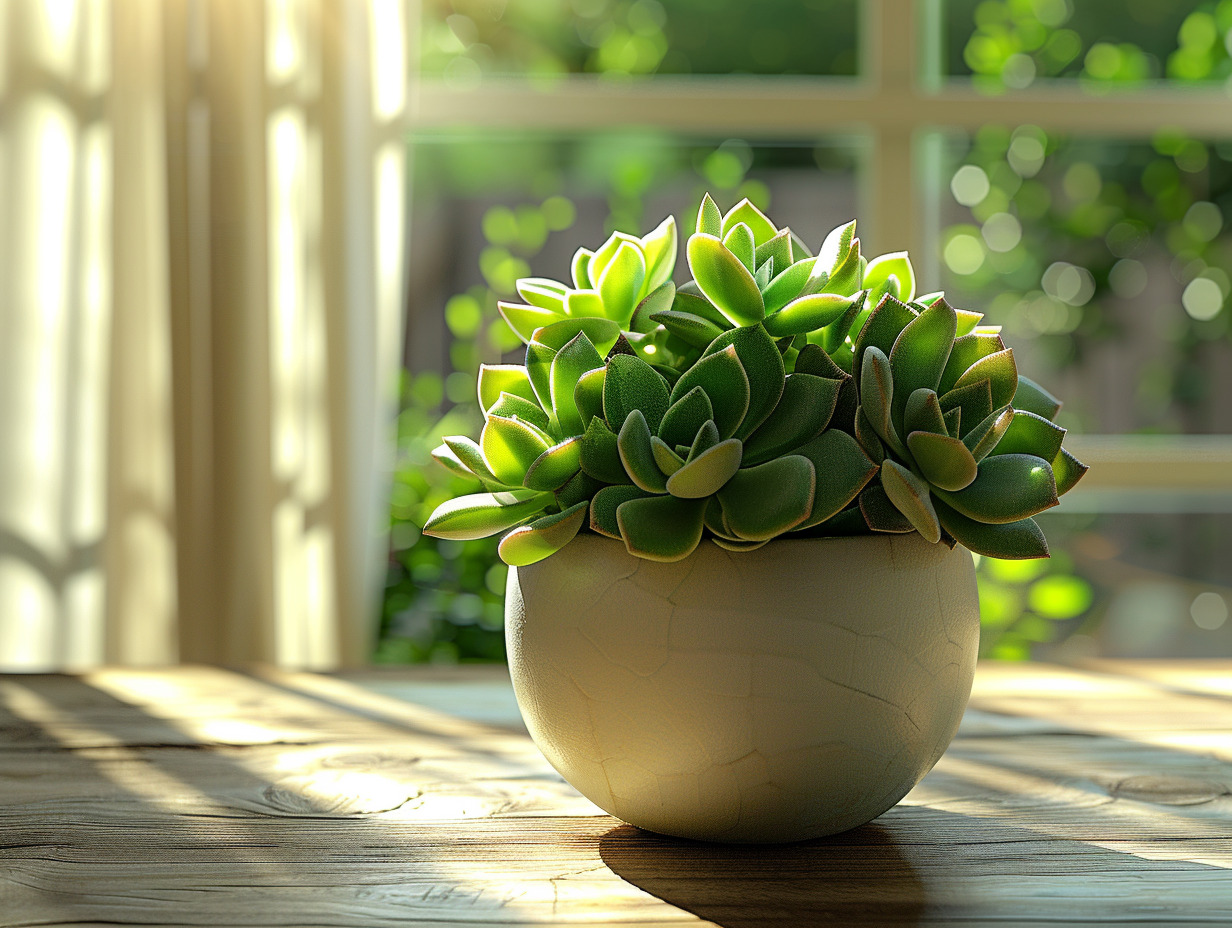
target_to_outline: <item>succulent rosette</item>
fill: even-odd
[[[864,260],[853,221],[833,229],[814,256],[789,229],[778,227],[746,199],[723,215],[707,194],[685,251],[694,279],[675,288],[676,226],[670,217],[642,239],[617,232],[594,252],[579,248],[572,265],[572,286],[539,277],[517,281],[524,304],[500,304],[501,312],[526,345],[524,364],[481,365],[477,387],[485,421],[479,440],[449,436],[433,454],[445,467],[479,481],[484,491],[445,502],[431,515],[425,533],[466,540],[504,532],[499,555],[511,565],[526,565],[548,556],[584,530],[619,539],[635,556],[668,562],[687,557],[705,537],[734,552],[759,547],[778,537],[917,531],[927,540],[1006,558],[1047,556],[1046,542],[1033,516],[1057,503],[1087,469],[1061,446],[1065,431],[1053,422],[1061,403],[1017,371],[1012,352],[979,313],[953,309],[939,293],[915,296],[915,273],[905,252]]]

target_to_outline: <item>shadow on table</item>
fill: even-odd
[[[598,842],[601,858],[614,873],[646,892],[725,928],[754,928],[758,926],[817,926],[917,925],[926,905],[925,886],[886,828],[871,823],[846,833],[813,841],[789,845],[717,845],[661,836],[625,824],[606,833]]]

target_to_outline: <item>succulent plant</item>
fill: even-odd
[[[1061,403],[1018,371],[996,327],[981,326],[982,314],[952,308],[939,292],[916,298],[914,272],[905,252],[864,261],[852,221],[833,229],[816,255],[745,199],[723,216],[707,194],[686,250],[695,279],[675,288],[676,230],[671,217],[642,239],[617,232],[593,253],[580,248],[573,260],[573,287],[543,278],[521,279],[517,288],[528,304],[499,304],[502,313],[527,346],[524,365],[482,365],[477,384],[485,421],[479,440],[449,437],[433,454],[444,466],[481,482],[486,491],[450,500],[435,511],[423,530],[439,537],[469,539],[504,532],[499,553],[508,564],[525,565],[548,556],[585,529],[619,539],[636,556],[668,562],[686,557],[706,536],[729,551],[749,550],[778,537],[918,531],[924,538],[1003,558],[1047,556],[1046,542],[1032,516],[1054,505],[1087,469],[1060,446],[1065,432],[1053,422]]]

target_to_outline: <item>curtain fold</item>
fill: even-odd
[[[384,502],[398,379],[405,202],[402,120],[406,99],[408,0],[12,0],[0,5],[0,386],[0,669],[77,669],[101,663],[266,662],[311,669],[361,664],[370,653],[383,560]]]

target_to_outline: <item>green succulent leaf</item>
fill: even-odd
[[[479,475],[471,471],[448,445],[443,443],[432,450],[431,457],[451,472],[458,476],[473,480],[479,479]]]
[[[1066,430],[1056,425],[1044,417],[1025,410],[1020,410],[1015,412],[1001,439],[990,453],[996,455],[1015,453],[1032,454],[1051,462],[1059,454]]]
[[[551,416],[552,405],[551,398],[551,366],[556,354],[556,350],[533,340],[526,345],[525,365],[538,405]]]
[[[604,361],[584,332],[580,332],[558,351],[551,363],[549,376],[553,413],[563,435],[581,435],[585,425],[575,399],[575,391],[583,375],[589,372],[604,369]]]
[[[693,347],[704,349],[725,330],[704,317],[688,313],[669,310],[653,313],[650,318]]]
[[[589,504],[586,500],[560,512],[542,517],[528,524],[514,529],[503,537],[498,547],[499,556],[507,564],[518,567],[530,565],[551,555],[573,540],[586,520]]]
[[[437,507],[424,526],[424,533],[433,537],[455,540],[470,540],[490,536],[526,521],[554,501],[552,494],[523,489],[491,493],[470,494],[449,500]]]
[[[727,524],[724,516],[722,506],[717,497],[711,497],[707,502],[704,512],[704,524],[707,529],[716,536],[725,540],[736,542],[741,541],[731,530]]]
[[[612,259],[603,271],[598,284],[598,290],[602,298],[606,316],[618,322],[622,327],[626,325],[636,305],[646,278],[645,258],[640,248],[633,244],[625,242],[620,245]]]
[[[699,232],[688,240],[687,255],[690,268],[704,296],[735,326],[751,326],[762,321],[764,314],[763,298],[750,270],[716,237]]]
[[[860,404],[869,423],[880,439],[903,458],[908,456],[891,420],[891,405],[894,392],[894,382],[889,360],[877,346],[871,346],[866,350],[863,366],[863,375],[860,382]]]
[[[828,275],[832,275],[848,257],[853,248],[856,225],[856,221],[852,220],[847,223],[836,227],[827,235],[818,253],[816,262],[818,271],[825,271]]]
[[[670,400],[674,403],[695,387],[701,387],[708,397],[714,410],[714,419],[722,439],[734,437],[749,409],[750,397],[750,381],[733,345],[729,345],[723,349],[704,356],[680,377],[670,394]]]
[[[735,552],[746,552],[758,549],[768,544],[768,540],[757,542],[735,541],[729,540],[720,536],[716,536],[710,539],[716,545],[725,550]]]
[[[760,267],[769,259],[773,258],[773,267],[778,271],[788,268],[793,262],[791,251],[790,230],[784,229],[773,234],[769,237],[760,239],[757,245],[755,255],[755,264]],[[750,225],[756,239],[759,230]]]
[[[603,391],[606,375],[606,366],[600,366],[599,368],[588,370],[580,376],[574,389],[574,403],[578,411],[582,425],[580,431],[586,431],[593,417],[603,417]]]
[[[844,314],[821,331],[821,347],[835,358],[837,364],[844,352],[849,354],[851,349],[847,342],[850,335],[857,328],[857,324],[864,312],[864,308],[869,294],[869,290],[861,290],[850,299],[850,304]],[[809,339],[815,339],[816,333],[810,333]],[[850,368],[850,358],[846,363]]]
[[[664,378],[640,358],[627,355],[615,355],[608,360],[604,385],[603,404],[605,418],[612,428],[618,429],[634,410],[639,410],[652,431],[657,430],[669,405],[669,390]]]
[[[843,382],[798,372],[787,376],[781,400],[768,418],[744,443],[745,465],[756,465],[792,451],[819,435],[829,423]]]
[[[714,418],[714,411],[708,396],[702,387],[697,386],[675,400],[665,413],[658,431],[658,436],[670,445],[690,445],[696,436],[703,423]]]
[[[795,262],[808,258],[813,257],[813,252],[803,240],[795,233],[791,232],[792,261]]]
[[[580,290],[592,289],[594,285],[588,273],[588,267],[594,253],[584,248],[578,248],[573,257],[571,264],[571,274],[575,287]]]
[[[641,319],[649,319],[651,314],[672,309],[678,294],[673,283],[669,280],[652,290],[643,298],[634,311],[634,316],[630,322],[630,328],[634,331],[651,331],[654,327],[639,329],[638,325]]]
[[[815,471],[815,491],[813,505],[807,518],[796,527],[799,531],[827,521],[851,504],[878,471],[877,465],[866,455],[852,436],[836,429],[829,429],[799,448],[794,453],[807,458],[813,463]]]
[[[477,391],[480,407],[485,412],[498,400],[502,392],[512,394],[537,403],[537,398],[531,384],[526,368],[520,365],[509,365],[505,364],[495,365],[481,364],[478,372]]]
[[[581,437],[572,437],[551,447],[538,456],[529,467],[522,482],[525,487],[536,490],[547,491],[554,491],[565,485],[580,470]]]
[[[554,444],[553,439],[545,432],[522,420],[489,415],[483,427],[479,443],[485,459],[493,472],[501,482],[510,485],[521,485],[531,464]]]
[[[918,431],[929,432],[947,436],[948,432],[937,395],[933,389],[922,387],[913,391],[907,400],[903,415],[903,431],[907,433]],[[896,390],[900,388],[896,381]]]
[[[978,465],[972,453],[960,439],[928,431],[913,431],[907,437],[908,448],[923,477],[931,484],[943,490],[958,491],[969,485],[976,477]]]
[[[715,446],[722,440],[718,429],[713,420],[707,420],[698,430],[691,446],[687,448],[686,462],[694,460],[706,451]]]
[[[671,309],[677,312],[687,313],[701,317],[713,323],[721,330],[725,330],[731,327],[730,321],[699,292],[695,293],[682,287],[677,293]]]
[[[729,330],[720,335],[705,351],[705,356],[714,354],[732,347],[748,379],[750,394],[748,408],[734,436],[743,439],[753,432],[770,414],[780,400],[785,385],[785,369],[782,356],[773,338],[760,326]]]
[[[886,459],[881,466],[881,481],[886,494],[897,509],[906,517],[925,540],[935,544],[940,540],[940,527],[931,499],[928,483],[908,469],[891,460]]]
[[[617,342],[621,335],[620,325],[613,320],[599,317],[566,318],[552,325],[534,331],[532,341],[556,351],[560,350],[580,333],[584,333],[601,357],[607,354]]]
[[[608,266],[616,256],[623,245],[629,245],[640,251],[640,240],[635,236],[619,231],[615,231],[609,237],[596,251],[588,267],[588,274],[595,283],[595,290],[599,289],[599,284]]]
[[[862,406],[858,406],[856,412],[854,420],[854,437],[860,446],[870,459],[879,464],[883,461],[886,455],[885,446],[870,422]]]
[[[552,431],[548,414],[536,403],[508,393],[503,393],[487,412],[489,416],[494,415],[506,418],[517,418],[530,423],[546,433]]]
[[[961,408],[956,407],[944,412],[944,419],[947,433],[953,437],[959,437],[961,434],[961,416],[962,412]]]
[[[1013,398],[1013,404],[1015,409],[1036,414],[1050,421],[1054,420],[1062,405],[1061,401],[1056,398],[1036,382],[1019,374],[1017,388]]]
[[[763,325],[771,335],[778,337],[799,335],[824,328],[840,318],[851,307],[852,299],[838,294],[822,293],[803,296],[788,303],[780,310],[766,317]]]
[[[616,513],[622,504],[631,500],[650,498],[652,495],[633,485],[606,486],[596,492],[590,504],[590,528],[597,533],[620,540],[621,534]]]
[[[516,281],[515,285],[518,293],[528,304],[548,310],[558,314],[564,314],[564,300],[568,290],[565,286],[555,281],[545,278],[523,278]]]
[[[636,485],[649,492],[656,493],[666,492],[666,478],[657,465],[651,440],[652,436],[646,420],[640,409],[633,409],[624,421],[617,438],[617,444],[620,458],[625,470]]]
[[[663,440],[657,436],[651,436],[651,444],[656,464],[663,473],[669,478],[668,484],[670,488],[670,477],[683,467],[685,463],[685,459]]]
[[[836,380],[847,380],[850,375],[843,371],[833,360],[826,351],[816,344],[807,344],[800,349],[793,368],[796,373],[804,373]]]
[[[759,289],[764,291],[771,279],[774,269],[774,262],[773,258],[767,258],[765,262],[756,268],[754,276],[755,281]]]
[[[890,499],[883,485],[879,482],[868,485],[859,495],[858,500],[859,509],[868,528],[874,532],[903,534],[915,531],[915,527]]]
[[[524,343],[528,343],[536,330],[559,321],[564,317],[559,313],[538,307],[499,301],[498,309],[510,327]]]
[[[1048,556],[1048,547],[1044,534],[1034,520],[1029,518],[1007,523],[989,524],[971,519],[963,515],[940,500],[936,500],[935,505],[939,521],[944,529],[960,543],[977,554],[1003,559],[1018,559],[1041,558]]]
[[[863,268],[858,239],[854,239],[851,244],[851,248],[843,262],[832,271],[822,287],[816,292],[841,294],[849,296],[853,296],[862,286]],[[806,285],[806,293],[810,288]]]
[[[959,378],[974,364],[983,358],[1004,350],[1005,346],[999,335],[975,332],[956,337],[938,387],[938,394],[943,395],[953,389]]]
[[[723,223],[722,214],[714,200],[706,193],[701,201],[695,227],[695,232],[709,235],[718,238],[723,234],[722,227]]]
[[[962,426],[959,437],[965,437],[969,428],[966,423],[979,424],[993,412],[991,387],[989,381],[983,380],[946,392],[940,398],[941,409],[947,414],[956,409],[961,409],[960,422]]]
[[[583,289],[570,291],[566,296],[564,302],[564,312],[566,316],[576,318],[602,317],[606,318],[608,316],[603,299],[597,289]]]
[[[967,433],[963,438],[964,443],[969,449],[977,462],[981,461],[993,450],[1004,435],[1016,414],[1012,408],[1007,406],[993,412]]]
[[[669,283],[674,270],[678,247],[677,229],[674,217],[669,216],[657,227],[642,238],[642,247],[645,257],[646,272],[644,286],[647,291],[653,292]]]
[[[979,324],[983,317],[982,313],[965,310],[956,309],[957,320],[956,337],[961,337],[972,333]],[[928,295],[933,298],[930,302],[940,298],[944,295],[942,293]]]
[[[716,493],[727,483],[740,467],[742,455],[742,443],[737,438],[723,441],[692,458],[669,477],[666,484],[667,492],[677,497],[695,499],[707,497]]]
[[[875,292],[881,284],[889,280],[891,276],[898,280],[898,298],[904,302],[909,302],[914,298],[916,285],[914,270],[907,252],[902,251],[882,255],[871,260],[867,265],[862,286]]]
[[[815,472],[812,460],[794,453],[753,467],[739,469],[718,493],[728,525],[741,540],[764,541],[790,530],[805,520],[812,510],[815,493]]]
[[[581,439],[580,458],[580,466],[583,472],[595,479],[608,484],[626,484],[631,482],[620,459],[617,435],[611,431],[602,418],[595,417],[590,422]]]
[[[862,375],[864,353],[871,347],[875,347],[888,358],[898,336],[916,316],[915,312],[899,301],[891,297],[885,297],[873,309],[860,330],[853,345],[853,370],[858,381]]]
[[[580,502],[589,501],[604,485],[583,471],[579,471],[554,493],[557,506],[563,510]]]
[[[748,199],[744,198],[738,203],[723,217],[721,230],[723,235],[727,235],[736,225],[743,224],[748,228],[757,246],[767,242],[776,236],[778,231],[771,220],[767,217]]]
[[[800,295],[809,279],[815,264],[815,259],[806,257],[787,266],[773,277],[763,292],[765,310],[767,314],[777,311]]]
[[[909,397],[920,388],[936,391],[953,343],[956,326],[956,316],[953,309],[943,299],[939,299],[910,321],[896,338],[888,357],[896,392],[892,406],[892,421],[897,431],[903,433],[903,416]]]
[[[755,271],[755,245],[752,232],[744,223],[738,223],[725,230],[722,242],[725,248],[741,262],[748,271]]]
[[[1051,463],[1057,484],[1058,496],[1063,495],[1075,486],[1089,468],[1065,449],[1061,448]]]
[[[976,521],[997,524],[1019,521],[1058,504],[1057,488],[1050,462],[1028,453],[987,456],[980,464],[976,479],[963,490],[955,492],[937,490],[941,499],[958,512]]]
[[[651,560],[666,562],[678,561],[688,556],[697,547],[702,535],[705,500],[680,499],[671,495],[629,500],[617,507],[616,516],[620,533],[630,554]]]
[[[1006,349],[982,358],[976,362],[961,375],[955,383],[955,389],[984,380],[988,381],[990,385],[992,407],[997,408],[1009,404],[1013,399],[1018,383],[1018,377],[1012,349]]]
[[[464,467],[474,476],[498,488],[509,488],[520,487],[521,479],[511,484],[501,480],[494,474],[484,457],[481,447],[470,438],[462,436],[448,436],[443,438],[443,444]]]

